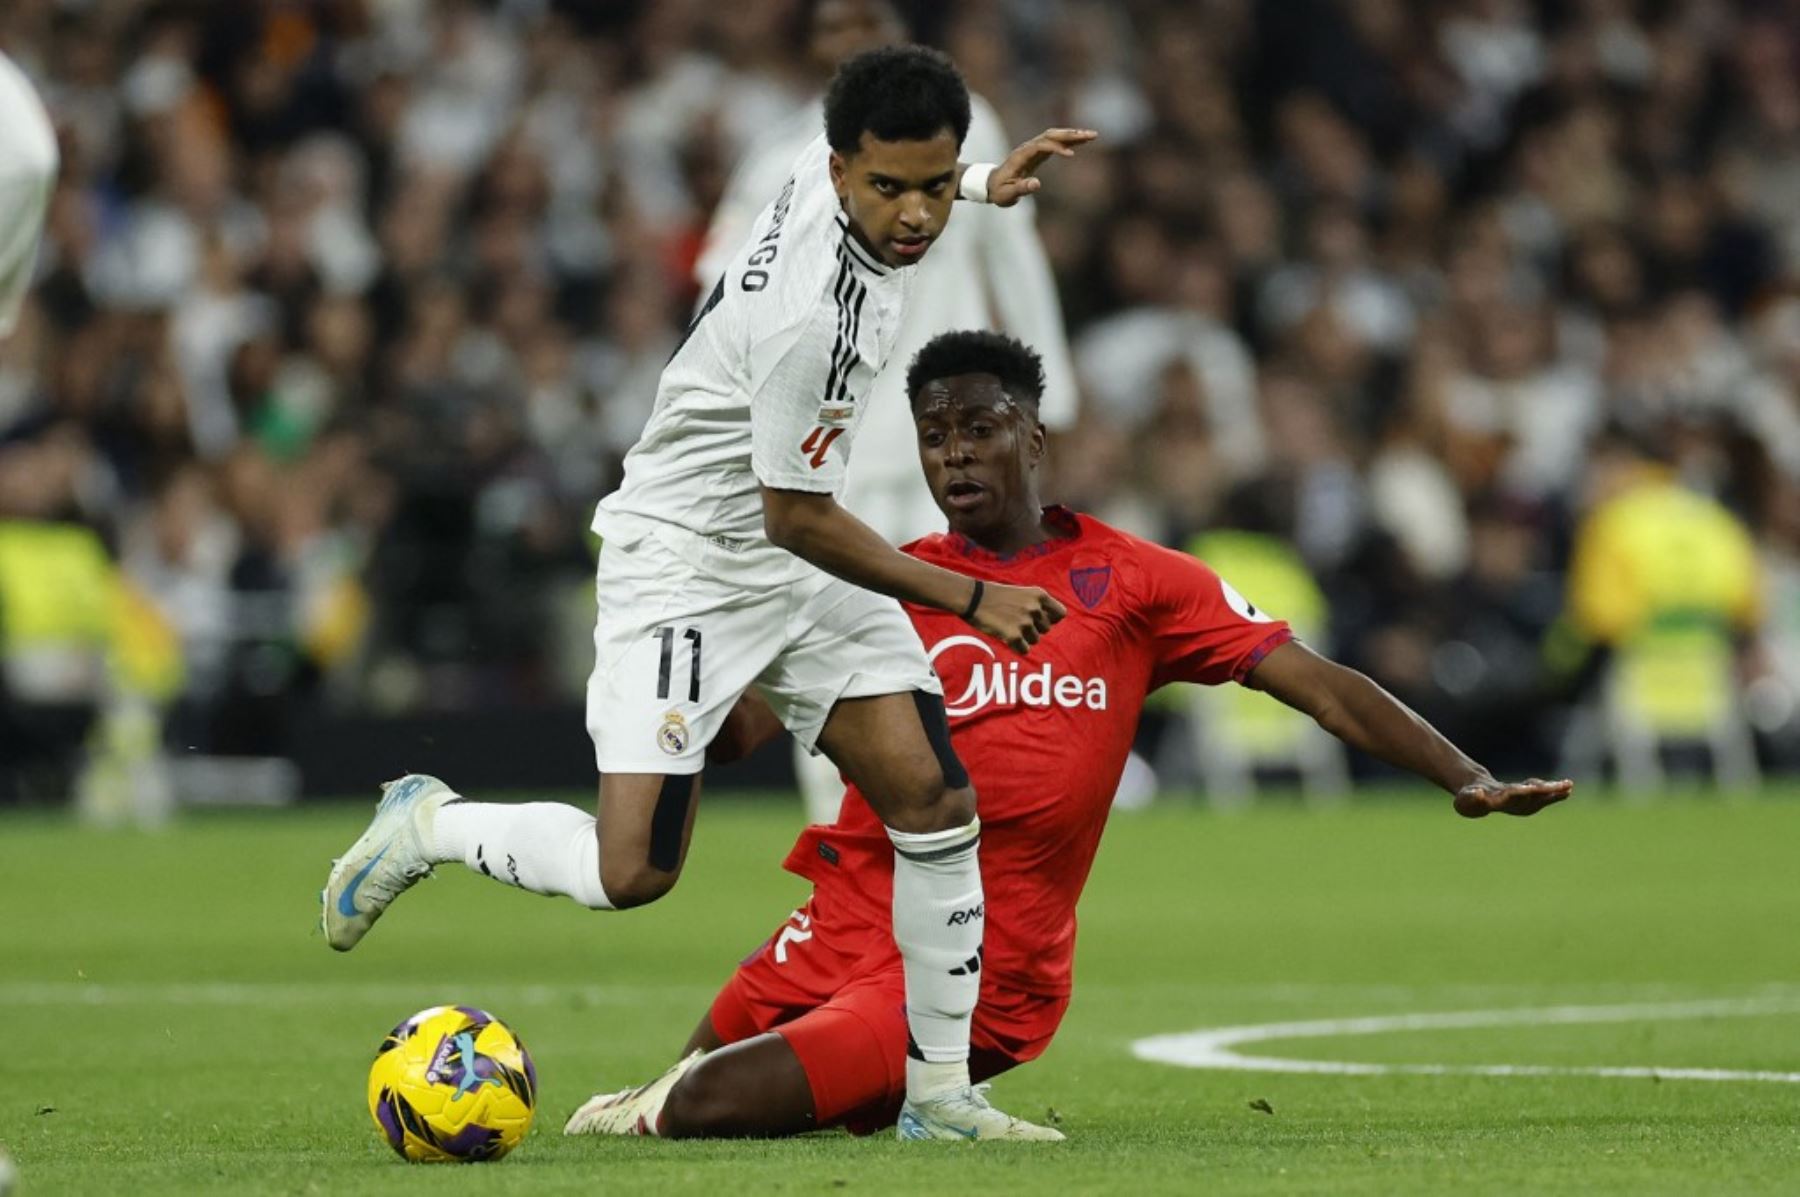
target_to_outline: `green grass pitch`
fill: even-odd
[[[1236,1047],[1243,1054],[1366,1064],[1604,1066],[1800,1072],[1800,793],[1743,802],[1703,794],[1639,807],[1589,793],[1534,820],[1458,821],[1441,799],[1405,792],[1318,813],[1276,802],[1230,817],[1180,803],[1114,819],[1085,901],[1075,1005],[1046,1058],[997,1082],[995,1101],[1028,1117],[1058,1116],[1070,1140],[1059,1147],[908,1145],[828,1134],[777,1144],[564,1141],[561,1120],[592,1091],[647,1079],[666,1064],[735,962],[777,926],[804,890],[776,866],[800,819],[792,800],[715,802],[703,812],[686,879],[670,898],[645,911],[608,916],[505,889],[452,867],[404,898],[354,954],[336,956],[311,929],[328,859],[357,833],[368,806],[193,817],[160,834],[88,833],[46,816],[0,816],[0,1135],[21,1168],[20,1195],[208,1193],[1333,1193],[1800,1193],[1800,1083],[1593,1076],[1348,1075],[1196,1070],[1134,1059],[1134,1039],[1201,1028],[1444,1012],[1617,1006],[1608,1022],[1515,1022],[1266,1040]],[[538,1123],[520,1151],[496,1166],[406,1167],[378,1139],[364,1106],[365,1069],[382,1034],[402,1016],[440,1001],[480,1004],[511,1022],[534,1053],[543,1085]]]

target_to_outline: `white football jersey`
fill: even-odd
[[[789,585],[814,567],[767,541],[759,487],[838,494],[872,382],[892,352],[911,286],[913,268],[890,268],[855,241],[828,175],[828,144],[821,135],[801,153],[779,196],[757,219],[661,376],[656,401],[644,432],[625,459],[623,484],[600,503],[592,527],[604,537],[625,543],[654,534],[696,569],[749,587]]]
[[[59,155],[52,126],[27,78],[6,56],[0,53],[0,337],[10,333],[32,277],[45,210],[55,182]]]

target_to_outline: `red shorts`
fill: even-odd
[[[895,1124],[905,1093],[905,1062],[909,1039],[902,963],[888,924],[874,925],[861,918],[838,918],[815,895],[740,966],[712,1003],[711,1028],[725,1044],[774,1030],[795,1052],[809,1080],[818,1127],[841,1126],[863,1135]],[[971,1033],[971,1078],[982,1081],[1038,1056],[1046,1049],[1067,1007],[1068,998],[1030,995],[992,984],[985,974]]]

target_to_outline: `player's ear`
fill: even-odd
[[[831,181],[835,191],[841,201],[847,199],[847,165],[843,156],[840,152],[834,149],[829,154],[828,165]]]
[[[1047,435],[1044,425],[1033,416],[1032,428],[1028,440],[1028,459],[1034,466],[1042,462],[1047,450]]]

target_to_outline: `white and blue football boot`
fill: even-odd
[[[897,1137],[902,1140],[949,1140],[982,1141],[1001,1140],[1050,1142],[1063,1141],[1065,1137],[1057,1130],[1036,1125],[1006,1114],[990,1105],[985,1095],[989,1085],[981,1084],[958,1089],[918,1102],[908,1099],[903,1105],[896,1127]]]
[[[346,952],[355,946],[394,899],[433,869],[428,853],[436,811],[459,796],[440,780],[426,775],[410,774],[382,786],[383,794],[369,827],[334,864],[322,894],[322,927],[331,948]]]

